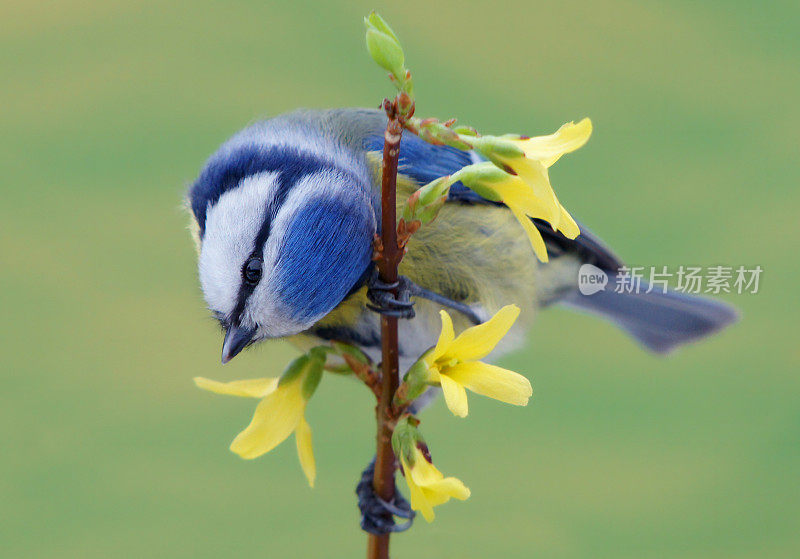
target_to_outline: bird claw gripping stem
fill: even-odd
[[[386,283],[380,280],[377,270],[374,268],[368,280],[367,296],[371,303],[366,305],[369,309],[384,315],[407,319],[415,318],[414,302],[410,301],[410,297],[419,297],[456,311],[464,315],[474,324],[481,324],[484,320],[467,304],[455,301],[444,296],[419,286],[405,276],[400,276],[396,283]],[[397,296],[392,292],[397,289]]]
[[[401,494],[395,490],[394,496],[391,501],[385,501],[375,494],[373,486],[375,460],[374,458],[363,472],[360,480],[356,488],[356,494],[358,498],[358,507],[362,514],[361,523],[361,528],[370,534],[381,535],[405,531],[411,527],[416,513],[411,509],[409,504]],[[407,520],[400,524],[395,524],[394,516]]]
[[[406,319],[411,319],[415,317],[414,302],[410,301],[410,297],[415,294],[412,286],[417,287],[402,275],[396,283],[386,283],[380,280],[377,270],[373,270],[368,282],[367,296],[371,303],[366,305],[369,309],[383,315]],[[393,293],[397,289],[397,296]]]

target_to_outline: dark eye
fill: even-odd
[[[262,269],[263,261],[259,258],[255,257],[248,260],[244,265],[242,273],[244,280],[251,285],[255,285],[260,281],[262,274]]]

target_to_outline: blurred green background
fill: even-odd
[[[440,508],[435,522],[393,539],[396,557],[701,558],[800,557],[800,351],[797,344],[799,66],[798,3],[704,2],[398,2],[392,5],[362,2],[2,2],[0,6],[0,190],[0,349],[3,361],[0,394],[0,552],[3,557],[361,557],[365,551],[352,488],[374,449],[372,407],[367,391],[344,378],[327,378],[309,409],[320,473],[316,490],[307,489],[291,441],[260,460],[244,462],[227,450],[228,441],[249,421],[253,402],[202,394],[190,381],[195,375],[228,380],[275,374],[294,352],[281,342],[263,345],[221,368],[219,331],[204,310],[181,199],[204,160],[226,137],[255,119],[302,106],[374,106],[391,90],[364,50],[361,17],[375,6],[399,32],[416,78],[419,114],[458,117],[488,132],[550,133],[565,121],[591,115],[596,131],[587,146],[555,167],[552,178],[564,203],[630,262],[643,265],[762,265],[761,293],[724,297],[743,311],[744,320],[721,336],[663,359],[651,357],[602,322],[559,310],[549,311],[532,330],[528,348],[502,361],[532,378],[535,399],[523,410],[472,397],[470,418],[457,421],[439,404],[424,416],[424,429],[439,467],[469,484],[473,498]]]

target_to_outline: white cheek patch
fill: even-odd
[[[241,269],[245,261],[254,249],[253,243],[262,225],[269,202],[274,194],[277,172],[263,172],[248,177],[242,181],[238,187],[223,194],[216,203],[207,210],[205,234],[199,259],[199,273],[201,286],[207,303],[211,310],[227,315],[232,312],[236,304],[241,281]]]

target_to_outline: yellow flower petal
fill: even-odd
[[[463,331],[450,345],[444,355],[444,359],[456,359],[460,361],[470,361],[482,359],[487,356],[510,330],[520,313],[520,309],[515,305],[507,305],[502,308],[490,319],[482,324],[471,327]],[[446,368],[443,373],[449,374]]]
[[[413,467],[410,467],[405,459],[401,458],[406,481],[410,491],[410,503],[412,508],[421,512],[426,521],[431,522],[435,518],[433,507],[443,504],[451,498],[466,500],[470,495],[470,491],[461,481],[454,477],[445,478],[439,470],[425,458],[419,449],[414,449]]]
[[[575,239],[580,233],[579,227],[572,217],[562,205],[561,207],[561,217],[560,224],[558,228],[562,233],[565,236],[570,239]]]
[[[230,447],[231,451],[247,459],[255,458],[271,450],[287,438],[296,428],[303,415],[306,402],[302,395],[302,382],[295,381],[282,384],[273,392],[265,397],[258,405],[250,424],[235,438]]]
[[[238,380],[225,383],[208,379],[203,377],[195,377],[193,380],[199,388],[219,394],[245,397],[262,398],[273,392],[277,387],[279,378],[266,378]]]
[[[540,200],[545,215],[535,216],[546,220],[556,229],[560,221],[560,205],[549,180],[549,175],[546,168],[541,162],[523,157],[519,158],[506,160],[506,162],[517,174],[521,179],[533,189],[533,193]]]
[[[436,345],[425,357],[425,361],[429,366],[435,362],[446,350],[455,337],[452,319],[446,311],[441,310],[440,315],[442,323],[442,329]]]
[[[316,476],[316,467],[312,444],[312,435],[311,428],[305,419],[302,415],[295,431],[295,437],[298,455],[299,460],[304,473],[306,476],[310,487],[313,488]]]
[[[440,384],[442,388],[446,404],[453,414],[459,417],[466,417],[468,413],[468,405],[466,392],[464,387],[452,380],[446,374],[440,373],[439,378]]]
[[[509,179],[492,184],[491,187],[497,194],[505,205],[513,209],[527,214],[534,217],[545,218],[550,215],[551,209],[547,208],[541,200],[534,194],[533,189],[518,176],[508,175]]]
[[[446,477],[428,486],[422,488],[428,502],[432,506],[437,506],[445,503],[451,498],[455,498],[461,500],[466,500],[471,494],[470,490],[458,479],[454,477]]]
[[[541,234],[528,216],[511,208],[511,211],[523,228],[528,237],[530,243],[538,259],[543,263],[547,263],[549,259],[544,241]]]
[[[440,480],[444,477],[439,470],[429,461],[417,446],[413,450],[413,467],[411,470],[411,476],[415,483],[420,486],[427,486]]]
[[[476,393],[510,404],[523,406],[527,404],[532,394],[532,386],[527,378],[515,372],[499,367],[479,362],[469,362],[467,363],[460,363],[449,369],[447,373],[453,381]]]
[[[495,191],[505,205],[515,212],[535,218],[546,219],[550,211],[536,196],[530,186],[517,176],[509,175],[509,179],[498,183],[492,184],[491,188]],[[580,234],[578,225],[564,207],[559,202],[557,210],[559,215],[558,228],[567,238],[573,239]],[[536,239],[542,236],[536,233]]]
[[[433,509],[422,489],[415,483],[411,474],[411,469],[405,459],[401,459],[401,462],[405,476],[406,482],[409,488],[409,495],[410,505],[412,509],[420,512],[427,522],[432,522],[435,517]]]
[[[463,501],[470,496],[470,492],[461,481],[453,477],[444,478],[442,473],[422,455],[421,451],[415,448],[415,457],[414,466],[411,470],[411,477],[414,483],[422,490],[428,504],[432,506],[437,506],[446,502],[451,498],[457,498]]]
[[[526,157],[541,161],[545,167],[550,167],[564,154],[577,150],[587,142],[592,132],[592,124],[590,118],[585,118],[578,123],[570,122],[565,124],[554,133],[550,135],[530,138],[526,140],[522,140],[519,145],[525,153]]]

